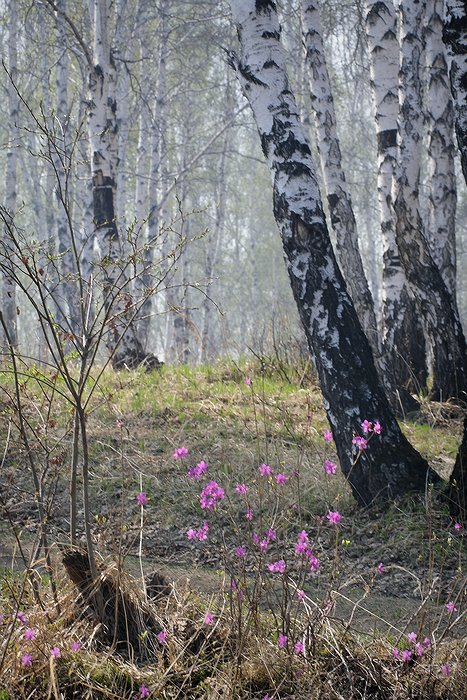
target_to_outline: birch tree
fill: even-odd
[[[339,263],[361,323],[372,347],[375,358],[380,357],[379,337],[372,296],[366,279],[359,248],[356,223],[342,162],[334,104],[322,38],[320,15],[317,0],[302,0],[303,42],[305,50],[309,84],[317,137],[317,142],[332,225],[336,234],[337,252]]]
[[[445,400],[451,397],[462,397],[467,388],[467,360],[465,340],[459,318],[446,285],[431,255],[424,232],[419,203],[421,144],[423,129],[423,112],[421,78],[421,63],[423,52],[421,32],[426,2],[414,3],[403,0],[400,7],[400,28],[401,60],[399,90],[399,143],[394,205],[396,216],[396,241],[404,268],[419,309],[431,344],[433,377],[432,398]]]
[[[467,184],[467,11],[465,2],[461,0],[445,0],[445,21],[443,33],[443,38],[448,50],[449,70],[451,88],[455,109],[455,126],[458,144],[461,157],[461,162],[464,178]]]
[[[395,219],[392,193],[397,157],[397,138],[399,103],[398,97],[399,65],[399,49],[396,10],[392,0],[365,0],[365,27],[370,55],[371,85],[375,108],[375,120],[377,139],[377,184],[380,220],[383,245],[383,343],[396,384],[399,389],[403,406],[408,409],[416,407],[406,389],[417,392],[425,386],[427,378],[426,350],[424,334],[415,305],[415,301],[409,290],[407,279],[401,262],[395,234]]]
[[[431,253],[451,296],[453,304],[456,305],[456,245],[455,230],[456,204],[457,200],[453,134],[454,126],[453,106],[450,91],[446,53],[442,38],[443,22],[443,0],[427,0],[426,25],[425,29],[427,78],[426,115],[428,124],[429,188],[429,206],[427,227]]]
[[[5,177],[5,213],[12,225],[17,206],[17,171],[19,139],[19,96],[17,92],[17,60],[18,26],[17,8],[14,0],[10,0],[9,7],[8,32],[8,136],[9,142],[8,146]],[[15,255],[14,246],[10,239],[10,226],[4,226],[2,240],[2,270],[3,274],[2,287],[2,311],[4,320],[8,333],[8,340],[14,348],[18,343],[16,288],[15,276],[13,268]]]
[[[109,18],[110,0],[94,0],[93,7],[94,33],[93,58],[90,68],[90,85],[91,105],[88,116],[89,133],[91,152],[94,213],[94,221],[104,260],[103,268],[104,280],[104,300],[109,318],[108,346],[111,353],[113,366],[117,368],[125,366],[134,367],[143,362],[158,365],[158,360],[153,356],[147,356],[137,335],[134,320],[137,309],[130,293],[127,276],[127,267],[123,257],[122,243],[117,226],[114,202],[116,191],[118,156],[117,106],[115,97],[116,79],[115,65],[109,42]]]
[[[232,55],[231,60],[244,93],[253,111],[263,150],[269,166],[273,184],[274,213],[281,235],[291,286],[310,349],[313,354],[327,413],[342,468],[358,501],[368,503],[378,498],[383,500],[411,489],[424,487],[429,467],[403,435],[392,413],[376,373],[369,344],[362,330],[335,257],[327,229],[310,149],[298,116],[298,111],[287,77],[284,51],[280,42],[280,30],[275,3],[270,0],[231,0],[231,7],[240,42],[240,55]],[[352,441],[363,419],[378,420],[385,428],[380,438],[372,442],[370,449],[351,455]]]

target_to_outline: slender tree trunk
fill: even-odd
[[[459,318],[446,285],[431,255],[424,233],[419,206],[419,195],[421,143],[423,131],[422,93],[420,64],[423,53],[421,30],[426,4],[425,0],[419,3],[403,2],[401,6],[401,63],[399,89],[400,115],[399,124],[399,160],[395,187],[396,239],[403,265],[422,317],[431,345],[433,360],[433,384],[431,395],[433,399],[462,398],[467,388],[467,362],[465,341]]]
[[[456,308],[456,249],[455,230],[456,204],[457,200],[453,134],[454,128],[454,115],[449,83],[448,69],[445,48],[442,40],[443,20],[443,0],[427,0],[426,37],[426,64],[428,68],[427,115],[429,136],[428,153],[430,161],[429,184],[429,210],[428,233],[430,248],[435,263],[439,269]]]
[[[268,162],[273,182],[274,213],[280,230],[293,293],[315,363],[341,466],[359,503],[368,503],[375,499],[385,500],[399,493],[424,487],[429,469],[428,465],[401,433],[378,379],[368,342],[362,330],[335,258],[327,229],[310,149],[298,118],[298,112],[288,81],[275,3],[270,0],[232,0],[231,5],[241,44],[241,56],[231,58],[244,93],[252,107],[264,152]],[[384,427],[383,431],[359,457],[351,454],[352,440],[364,418],[373,421],[377,418]]]
[[[131,296],[127,274],[127,265],[123,257],[122,247],[116,223],[114,205],[118,157],[118,147],[117,106],[115,98],[116,78],[115,66],[109,45],[108,26],[109,0],[94,0],[94,65],[90,74],[91,107],[89,111],[89,128],[91,151],[94,212],[94,221],[104,261],[102,267],[104,278],[104,302],[110,316],[107,342],[112,358],[113,368],[134,367],[143,362],[154,367],[159,364],[157,358],[145,354],[136,332],[134,320],[137,311]]]
[[[445,0],[445,21],[443,33],[443,39],[447,47],[450,80],[455,112],[455,127],[461,159],[462,170],[467,184],[467,30],[467,10],[465,0]]]
[[[12,223],[17,207],[17,171],[19,140],[19,97],[16,90],[17,74],[17,50],[18,38],[17,15],[18,9],[15,0],[10,0],[9,7],[8,34],[8,68],[10,76],[8,83],[8,135],[9,143],[6,160],[5,179],[5,215],[10,217]],[[2,251],[2,266],[3,270],[2,289],[2,304],[3,316],[11,345],[16,348],[18,344],[17,311],[15,274],[13,270],[14,259],[16,254],[10,240],[9,228],[5,226],[3,230]]]
[[[395,236],[395,220],[392,197],[393,182],[397,157],[397,123],[399,107],[398,94],[399,52],[396,11],[392,0],[366,0],[366,18],[365,25],[371,60],[371,79],[375,108],[378,171],[377,176],[378,197],[383,245],[383,304],[382,308],[384,348],[398,388],[403,407],[409,409],[417,407],[407,392],[418,392],[425,387],[427,378],[425,340],[413,297],[409,292],[407,280],[401,262]]]
[[[170,7],[170,0],[161,0],[159,11],[161,24],[158,65],[158,78],[154,106],[152,129],[151,162],[149,185],[149,206],[147,226],[147,239],[144,251],[144,269],[142,278],[147,297],[142,307],[140,323],[140,331],[144,342],[148,335],[153,304],[153,300],[149,291],[155,287],[153,270],[154,260],[154,249],[160,235],[161,218],[163,222],[165,217],[161,215],[161,208],[164,204],[166,196],[167,178],[165,174],[167,170],[167,152],[166,141],[167,119],[167,87],[166,82],[170,29],[169,25]],[[168,263],[162,254],[161,275],[164,279],[167,275]]]
[[[302,0],[303,34],[303,42],[305,48],[312,105],[314,112],[317,140],[332,225],[336,235],[337,251],[338,260],[351,297],[363,328],[371,345],[375,359],[380,357],[380,346],[376,319],[373,302],[364,271],[359,247],[357,229],[350,196],[342,164],[334,104],[321,33],[321,23],[317,0]]]
[[[225,132],[222,149],[219,160],[216,181],[216,199],[215,220],[213,228],[207,236],[204,274],[206,281],[205,296],[202,303],[203,320],[201,340],[201,352],[200,357],[201,363],[207,363],[213,360],[218,354],[218,349],[215,343],[214,324],[215,305],[211,299],[213,287],[215,270],[219,251],[224,231],[225,221],[227,192],[226,173],[226,163],[232,137],[232,128],[228,127]],[[232,107],[231,88],[228,82],[225,97],[226,111],[225,116],[227,123],[232,118]]]

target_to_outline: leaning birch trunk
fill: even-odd
[[[94,221],[103,259],[102,270],[104,277],[103,293],[108,323],[107,344],[114,368],[134,367],[144,362],[148,366],[159,366],[157,358],[145,354],[136,333],[134,320],[137,309],[130,292],[127,274],[127,264],[123,258],[123,252],[116,222],[114,204],[118,157],[115,89],[116,72],[108,41],[107,25],[109,4],[107,0],[94,0],[94,65],[90,73],[91,104],[88,121],[91,149],[94,214]]]
[[[291,285],[310,349],[313,353],[328,418],[331,425],[341,466],[357,500],[366,504],[376,499],[384,501],[397,494],[424,487],[429,469],[428,465],[401,433],[378,379],[368,342],[363,332],[336,261],[326,224],[310,149],[298,117],[298,110],[288,82],[283,48],[280,42],[280,30],[275,4],[270,0],[231,0],[231,6],[241,45],[241,57],[232,54],[231,59],[244,93],[251,105],[272,177],[274,213],[281,234]],[[385,426],[381,437],[372,441],[371,446],[358,457],[352,454],[352,440],[364,418],[378,420]]]
[[[445,0],[445,21],[443,33],[443,39],[447,47],[450,81],[455,113],[455,127],[464,178],[467,184],[467,28],[467,12],[466,3],[461,0]]]
[[[7,153],[5,173],[5,215],[9,217],[12,225],[16,210],[17,202],[17,154],[19,131],[18,125],[19,111],[19,97],[15,86],[17,78],[17,46],[18,40],[17,17],[18,9],[14,0],[10,0],[9,11],[8,38],[8,69],[9,73],[8,88],[8,134],[9,144]],[[8,342],[16,349],[18,342],[16,288],[15,275],[12,265],[15,254],[10,235],[10,226],[3,227],[1,251],[2,259],[2,306],[3,316],[8,333]]]
[[[343,275],[363,329],[370,343],[375,358],[380,358],[380,346],[377,325],[372,296],[366,278],[359,248],[357,229],[350,196],[342,164],[334,104],[321,33],[321,22],[317,0],[302,0],[303,39],[311,98],[317,136],[317,141],[332,226],[336,235],[337,255]]]
[[[454,117],[445,49],[442,38],[443,22],[443,0],[427,0],[426,39],[426,63],[429,73],[428,77],[426,114],[429,134],[428,152],[429,158],[429,208],[428,235],[433,258],[451,295],[454,304],[456,304],[456,250],[455,229],[456,207],[456,181],[454,155],[455,148],[453,139]]]
[[[433,399],[444,400],[464,397],[467,389],[467,363],[465,339],[458,315],[450,294],[432,257],[425,236],[419,205],[420,163],[423,120],[422,89],[420,79],[420,63],[423,52],[421,30],[426,4],[425,0],[419,3],[403,2],[400,15],[401,61],[399,88],[400,115],[399,120],[399,155],[395,189],[394,205],[396,214],[396,239],[402,262],[413,293],[416,299],[431,345],[432,357],[433,386],[430,394]]]
[[[383,336],[384,350],[394,375],[394,381],[399,390],[402,407],[408,409],[415,408],[416,404],[412,401],[408,391],[418,392],[425,386],[427,377],[425,341],[413,298],[410,294],[407,280],[400,258],[395,235],[395,220],[392,197],[393,182],[397,157],[397,123],[399,107],[398,96],[399,50],[396,12],[392,0],[366,0],[366,13],[365,28],[369,47],[371,81],[375,110],[375,120],[377,139],[377,184],[383,251]]]

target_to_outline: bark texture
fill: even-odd
[[[462,0],[445,0],[445,23],[443,33],[443,38],[448,50],[449,67],[451,88],[455,109],[455,126],[464,177],[467,184],[467,12],[466,3]]]
[[[450,503],[450,511],[452,515],[461,517],[465,522],[467,519],[467,415],[464,419],[464,425],[463,438],[457,454],[456,461],[450,479],[449,497]]]
[[[366,11],[365,26],[371,60],[370,67],[372,88],[375,107],[375,117],[377,140],[377,183],[383,250],[383,340],[385,353],[399,391],[403,408],[414,408],[415,404],[410,399],[409,391],[419,392],[426,385],[427,375],[425,340],[413,297],[410,293],[406,276],[401,262],[395,234],[395,218],[393,206],[392,192],[397,156],[397,139],[399,103],[398,97],[399,53],[396,10],[392,1],[376,0],[366,0]]]
[[[420,148],[423,131],[423,114],[421,72],[421,64],[423,49],[421,30],[426,4],[425,0],[418,3],[402,3],[400,32],[401,42],[401,62],[399,88],[400,113],[399,122],[399,158],[395,189],[396,239],[402,262],[413,293],[417,302],[431,346],[433,382],[431,393],[433,399],[446,400],[451,397],[464,398],[467,387],[467,365],[465,340],[459,318],[451,297],[438,268],[434,262],[426,239],[419,207],[419,192],[421,152]]]
[[[305,49],[311,100],[314,113],[317,142],[332,225],[336,235],[337,249],[337,257],[351,297],[363,328],[370,342],[375,358],[379,358],[380,348],[378,331],[372,296],[366,278],[359,248],[357,229],[350,196],[342,163],[334,104],[321,33],[321,20],[317,1],[302,0],[303,45]]]
[[[298,109],[288,83],[284,53],[280,40],[280,30],[275,3],[270,1],[232,0],[231,5],[241,45],[241,55],[230,57],[244,92],[252,108],[273,181],[274,214],[280,231],[293,293],[310,348],[313,354],[328,417],[342,468],[358,501],[364,505],[376,499],[384,500],[409,490],[423,488],[430,473],[428,465],[401,433],[377,376],[369,344],[362,330],[335,257],[326,225],[311,152],[298,117]],[[352,454],[352,440],[364,418],[380,421],[384,426],[383,435],[370,443],[371,447],[360,455]]]
[[[454,155],[454,114],[450,88],[446,53],[442,38],[443,24],[443,0],[427,0],[427,10],[425,35],[426,39],[426,65],[428,70],[426,109],[429,137],[428,147],[429,163],[429,203],[428,236],[434,261],[440,271],[454,304],[456,304],[456,249],[455,226],[457,194]]]

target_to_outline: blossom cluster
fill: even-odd
[[[224,499],[225,495],[224,489],[220,487],[216,481],[210,480],[204,487],[200,495],[200,502],[201,508],[211,510],[215,509],[218,501]]]
[[[308,533],[304,529],[297,535],[297,541],[295,545],[295,552],[306,558],[309,564],[311,571],[316,571],[320,568],[320,563],[318,559],[313,552],[311,548],[309,537]]]
[[[186,532],[186,536],[191,540],[195,539],[201,541],[205,541],[207,538],[209,530],[209,525],[206,520],[199,529],[195,529],[191,528]]]

